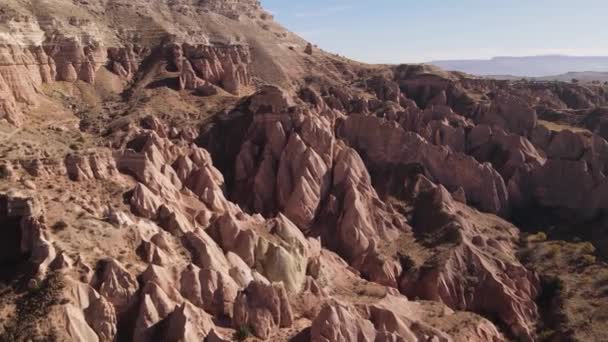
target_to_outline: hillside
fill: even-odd
[[[606,306],[608,240],[605,235],[608,200],[608,87],[601,84],[500,81],[423,65],[367,65],[328,53],[286,30],[255,0],[7,0],[0,7],[0,341],[311,341],[315,342],[464,341],[608,341]]]

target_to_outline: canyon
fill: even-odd
[[[600,84],[492,80],[424,65],[367,65],[327,52],[282,27],[256,0],[175,0],[171,1],[71,0],[6,0],[0,6],[0,341],[312,341],[316,342],[487,341],[599,341],[607,339],[608,243],[605,232],[608,203],[608,135],[604,115],[608,102],[608,87]]]

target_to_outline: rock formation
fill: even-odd
[[[608,102],[608,91],[600,86],[499,81],[443,71],[426,65],[372,66],[331,55],[284,29],[255,0],[211,1],[73,1],[35,2],[8,0],[0,9],[0,340],[141,341],[219,341],[257,339],[271,341],[533,341],[547,334],[556,300],[549,300],[560,288],[545,277],[547,260],[563,259],[559,251],[527,258],[521,250],[532,242],[515,225],[558,223],[561,235],[576,239],[593,237],[600,256],[608,242],[603,235],[608,198],[608,149],[602,107]],[[602,315],[596,315],[588,330],[604,341]],[[602,270],[589,244],[584,246],[585,255],[580,261]],[[580,319],[559,310],[564,327]],[[534,272],[541,259],[544,274]]]

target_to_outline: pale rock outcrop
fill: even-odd
[[[147,74],[145,79],[159,81],[173,78],[177,79],[178,89],[197,90],[208,88],[212,85],[220,87],[230,93],[238,95],[242,90],[251,84],[251,77],[248,69],[251,62],[249,47],[245,45],[199,44],[195,45],[174,43],[166,45],[159,49],[154,56],[153,67],[145,70]],[[127,74],[118,66],[115,72],[122,74]],[[147,86],[154,86],[154,84],[143,84]]]
[[[218,315],[224,315],[229,317],[233,317],[233,306],[236,299],[239,287],[229,274],[216,271],[209,269],[203,269],[200,273],[201,286],[202,290],[202,294],[201,294],[204,307],[207,311],[212,312]]]
[[[280,214],[278,218],[262,222],[251,219],[247,221],[242,221],[229,214],[225,214],[214,223],[210,230],[213,237],[224,250],[235,254],[249,267],[254,267],[271,282],[282,282],[289,292],[298,292],[304,283],[308,264],[309,244],[299,229],[284,216]],[[256,233],[253,227],[257,227],[268,233],[272,234],[272,238]]]
[[[106,221],[119,227],[123,227],[128,226],[134,224],[133,218],[126,212],[118,210],[115,208],[110,206],[104,211],[103,216]]]
[[[441,341],[470,341],[482,342],[486,341],[501,342],[506,339],[491,322],[484,318],[470,313],[456,312],[440,305],[433,308],[422,309],[418,304],[400,296],[388,295],[374,304],[364,305],[358,305],[359,310],[363,312],[365,318],[370,320],[378,332],[378,337],[385,336],[393,338],[398,337],[405,338],[406,341],[426,341],[430,340]],[[460,324],[468,328],[463,330]]]
[[[142,290],[139,309],[137,311],[137,318],[134,330],[133,341],[149,341],[156,332],[156,324],[163,320],[173,312],[177,306],[164,292],[160,286],[152,282],[148,282]]]
[[[20,226],[21,232],[21,252],[30,256],[28,262],[32,266],[35,275],[39,278],[43,278],[45,275],[50,265],[56,257],[56,250],[46,235],[47,227],[37,218],[26,216],[22,218]]]
[[[65,329],[62,333],[72,341],[91,341],[95,342],[100,340],[96,333],[87,323],[82,311],[76,307],[69,305],[61,306],[62,314],[56,314],[57,319]]]
[[[247,130],[246,136],[235,156],[232,193],[235,200],[245,207],[268,216],[283,215],[302,231],[307,232],[319,217],[327,216],[326,222],[336,222],[337,226],[317,227],[327,245],[344,255],[357,267],[366,264],[371,271],[378,262],[383,263],[382,272],[374,272],[374,277],[396,286],[399,270],[398,262],[387,260],[385,264],[371,247],[370,239],[395,239],[400,229],[406,229],[405,220],[382,204],[375,192],[365,166],[354,150],[345,148],[337,142],[333,133],[334,113],[323,106],[323,100],[317,98],[319,114],[295,105],[297,101],[280,88],[267,86],[248,99],[243,105],[252,121]],[[211,229],[220,232],[234,232],[229,238],[217,239],[221,234],[212,234],[223,248],[236,252],[250,267],[253,261],[260,260],[261,273],[273,281],[283,281],[288,291],[297,290],[303,282],[307,265],[300,262],[302,253],[294,254],[292,246],[268,244],[263,241],[256,243],[253,234],[248,244],[238,243],[248,252],[233,250],[231,243],[248,235],[236,232],[244,228],[235,229],[238,221],[224,217],[215,223],[227,228],[216,227]],[[251,258],[253,246],[263,247],[264,253],[256,253],[256,259]],[[314,98],[314,91],[310,90],[301,96]],[[313,257],[311,271],[315,274],[315,263]],[[283,274],[277,274],[277,270],[286,270]],[[299,275],[297,280],[288,274]],[[293,266],[298,270],[286,271]],[[383,220],[385,214],[390,217]]]
[[[117,319],[115,310],[113,305],[96,291],[88,285],[69,280],[67,286],[68,290],[66,295],[71,302],[66,309],[67,317],[71,317],[69,320],[75,335],[82,335],[86,333],[76,333],[76,331],[88,331],[87,327],[76,328],[78,317],[82,314],[86,324],[96,333],[95,340],[103,342],[110,342],[114,341],[117,331]],[[83,310],[78,314],[74,309]]]
[[[203,269],[211,269],[221,271],[227,271],[230,267],[228,261],[227,261],[221,248],[204,230],[199,229],[194,231],[186,233],[183,237],[185,244],[190,250],[192,254],[193,263],[202,268]]]
[[[254,335],[265,340],[272,336],[273,331],[278,328],[290,327],[293,323],[293,314],[284,287],[280,284],[268,285],[254,281],[237,296],[235,303],[233,324],[236,329],[242,326],[250,326]]]
[[[228,252],[226,255],[227,260],[228,260],[232,267],[230,268],[229,273],[230,275],[241,288],[247,287],[254,279],[253,273],[249,266],[244,262],[242,258],[232,252]]]
[[[203,307],[210,312],[232,316],[232,306],[236,297],[239,287],[230,275],[230,264],[217,244],[203,231],[199,230],[194,232],[187,233],[183,238],[187,241],[186,245],[191,251],[194,265],[189,265],[181,274],[182,294],[192,302]],[[189,284],[193,284],[191,288]],[[200,287],[200,291],[196,290]]]
[[[143,217],[151,219],[156,219],[158,215],[159,209],[162,204],[162,200],[158,196],[153,193],[143,184],[139,183],[134,190],[130,202],[131,206],[131,210],[136,214]]]
[[[27,275],[31,277],[34,284],[39,280],[44,279],[49,269],[57,257],[56,247],[49,241],[48,228],[44,222],[43,209],[38,201],[25,193],[14,191],[0,194],[0,217],[2,240],[0,252],[0,261],[9,265],[19,265]]]
[[[360,318],[352,308],[339,303],[334,303],[325,305],[317,317],[313,321],[311,329],[311,341],[318,342],[371,342],[376,341],[376,331],[373,325],[370,321]]]
[[[181,236],[186,233],[190,231],[194,230],[192,220],[186,217],[179,211],[169,207],[165,205],[161,205],[158,211],[158,221],[160,226],[167,231],[172,234],[176,236]]]
[[[114,160],[109,151],[98,151],[86,155],[76,154],[68,154],[65,159],[65,165],[68,176],[72,181],[95,180],[105,180],[118,175],[118,171]]]
[[[231,214],[226,214],[217,220],[211,228],[210,232],[219,245],[224,250],[232,252],[239,256],[249,267],[253,267],[256,262],[256,250],[259,238],[253,229],[246,229],[247,222],[243,222],[239,220]]]
[[[0,62],[2,66],[0,69],[0,119],[5,119],[10,123],[18,126],[22,124],[25,120],[22,109],[25,108],[38,105],[41,92],[41,85],[43,81],[43,76],[51,77],[51,75],[43,75],[35,65],[48,65],[48,58],[42,49],[37,50],[37,54],[32,54],[28,49],[21,46],[5,44],[0,49]]]
[[[97,266],[98,269],[94,278],[90,284],[104,297],[111,303],[119,315],[128,310],[135,299],[135,295],[138,290],[139,286],[134,276],[129,272],[116,260],[111,258],[100,261]]]
[[[142,260],[148,263],[153,264],[160,266],[164,266],[168,265],[173,256],[173,253],[166,240],[163,233],[158,233],[151,238],[150,241],[143,240],[141,244],[137,250],[138,255],[142,258]]]
[[[167,317],[165,330],[162,334],[161,341],[174,342],[200,341],[206,338],[209,333],[213,328],[215,326],[210,316],[203,311],[192,305],[186,302],[176,309]]]
[[[185,44],[182,47],[184,54],[192,68],[191,70],[202,79],[223,88],[227,91],[234,94],[239,94],[243,88],[251,84],[251,77],[248,69],[251,62],[249,47],[245,45],[215,46],[209,46],[201,45],[193,46]],[[198,84],[197,89],[205,85],[203,84]]]
[[[376,214],[372,210],[380,202],[371,185],[371,179],[360,157],[353,149],[346,148],[337,154],[334,168],[333,181],[334,192],[338,198],[343,198],[342,211],[337,226],[337,230],[339,245],[339,250],[343,251],[348,260],[354,260],[362,258],[372,245],[372,239],[379,238],[395,239],[397,232],[395,228],[391,223],[376,220]]]

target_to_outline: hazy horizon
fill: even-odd
[[[608,37],[608,27],[603,25],[603,17],[608,9],[608,2],[597,0],[585,0],[574,2],[563,0],[540,0],[532,2],[524,0],[513,0],[507,3],[497,3],[480,0],[442,1],[378,0],[373,3],[363,0],[312,0],[302,3],[280,0],[262,0],[262,4],[286,27],[326,50],[368,63],[417,63],[442,60],[486,60],[501,56],[518,57],[557,55],[583,57],[599,57],[608,56],[608,47],[598,37]]]

